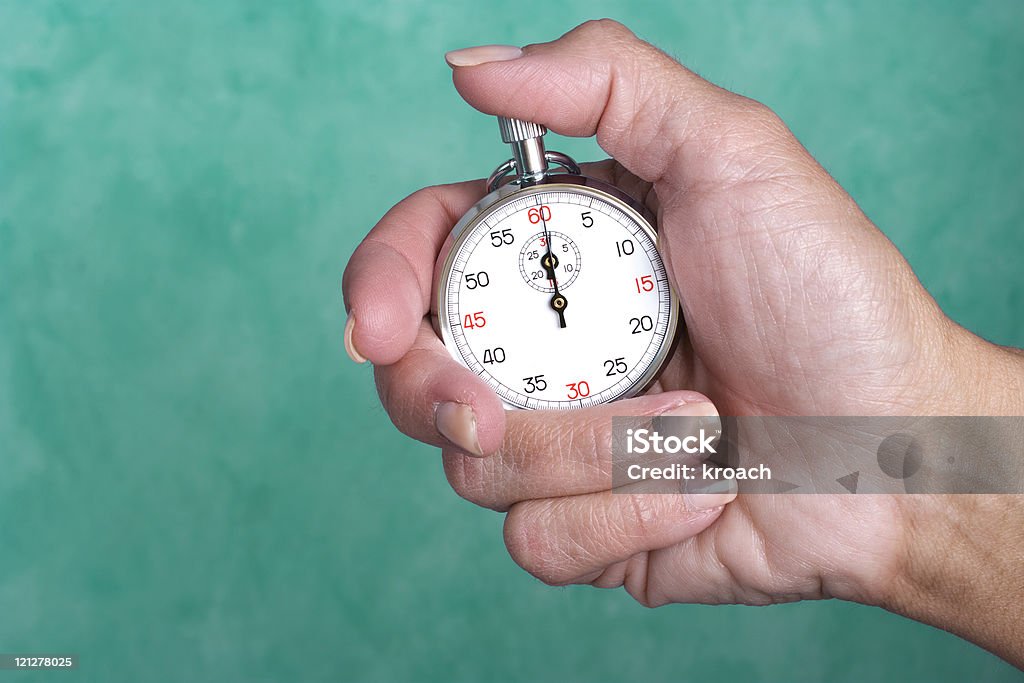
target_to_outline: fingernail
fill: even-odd
[[[465,67],[474,66],[490,62],[507,61],[515,59],[523,55],[523,51],[519,47],[508,45],[485,45],[456,50],[446,53],[445,60],[451,67]]]
[[[734,479],[707,480],[701,478],[683,481],[681,488],[688,507],[694,510],[709,510],[723,506],[735,499],[738,493],[738,487]],[[709,401],[679,406],[665,413],[665,417],[683,417],[698,418],[698,427],[707,430],[721,428],[721,422],[716,408]],[[704,472],[701,468],[697,472]]]
[[[476,419],[471,407],[464,404],[452,402],[442,402],[435,408],[435,424],[438,431],[446,438],[454,444],[470,454],[479,457],[484,455],[478,440]]]
[[[713,440],[718,438],[721,432],[721,421],[714,405],[709,402],[699,402],[680,405],[670,409],[652,419],[652,427],[658,432],[664,435],[673,435],[679,438],[691,436],[699,436],[703,444],[704,436],[710,436]],[[702,449],[699,454],[701,459],[705,459],[715,451],[706,452]]]
[[[724,479],[708,482],[703,482],[699,480],[685,480],[682,487],[684,498],[689,508],[695,510],[710,510],[728,504],[736,498],[738,493],[738,488],[735,479]]]
[[[367,359],[356,350],[353,340],[353,333],[356,321],[355,316],[350,314],[347,321],[344,334],[344,344],[346,351],[349,356],[355,363],[360,364],[365,363]]]

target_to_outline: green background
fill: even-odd
[[[506,156],[493,121],[460,102],[441,55],[448,49],[487,42],[525,43],[552,39],[586,18],[614,16],[712,80],[770,104],[905,253],[931,292],[955,319],[995,342],[1024,345],[1024,169],[1024,4],[1017,2],[503,2],[57,2],[0,0],[0,652],[57,651],[79,653],[82,669],[48,676],[0,671],[0,680],[182,681],[417,680],[456,681],[1021,680],[1020,671],[949,635],[873,609],[834,602],[760,608],[680,606],[645,611],[621,592],[546,588],[515,567],[502,548],[500,515],[472,507],[448,490],[436,452],[398,435],[376,401],[370,369],[350,364],[342,349],[341,271],[359,239],[392,204],[423,185],[485,175]],[[600,155],[591,141],[553,140],[550,145],[585,159]]]

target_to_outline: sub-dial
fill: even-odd
[[[527,240],[520,253],[519,264],[522,277],[532,287],[542,292],[552,293],[556,290],[549,278],[550,272],[554,273],[559,291],[564,291],[573,283],[579,274],[581,263],[580,253],[576,244],[564,234],[554,231],[547,231],[551,240],[550,251],[551,264],[545,263],[549,253],[544,232],[538,233]]]

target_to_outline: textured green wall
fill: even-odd
[[[715,81],[770,103],[900,247],[947,311],[972,330],[1001,343],[1024,344],[1024,169],[1024,5],[1019,2],[557,2],[140,2],[0,0],[0,650],[79,652],[83,667],[48,678],[92,681],[421,680],[452,681],[1021,680],[1021,673],[954,637],[869,608],[828,602],[763,608],[676,606],[648,612],[620,592],[545,588],[515,567],[502,548],[499,515],[473,508],[449,492],[436,453],[397,434],[377,404],[370,369],[349,364],[342,349],[341,272],[358,240],[391,204],[422,185],[483,175],[505,156],[493,122],[460,103],[441,55],[447,49],[486,42],[523,43],[551,39],[586,18],[613,15]],[[591,141],[554,141],[551,145],[587,159],[599,154]],[[39,680],[47,676],[0,672],[0,680]]]

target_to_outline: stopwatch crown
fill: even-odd
[[[569,157],[561,153],[545,150],[543,138],[547,131],[543,125],[528,121],[504,117],[498,117],[499,128],[503,142],[511,146],[513,157],[497,168],[487,180],[488,192],[498,189],[504,177],[514,172],[518,178],[517,182],[524,186],[540,182],[549,172],[550,164],[561,166],[570,174],[580,175],[579,166]]]
[[[501,137],[504,143],[514,143],[542,137],[546,134],[547,130],[544,126],[532,122],[504,117],[498,117],[498,120]]]

